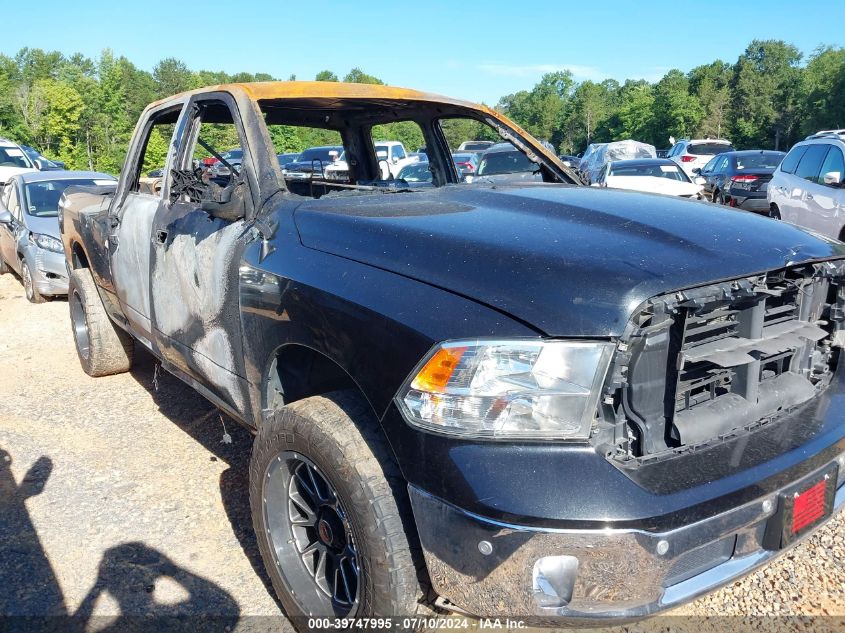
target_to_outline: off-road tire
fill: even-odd
[[[81,366],[88,375],[96,377],[127,372],[131,368],[134,350],[134,341],[131,336],[113,323],[106,312],[89,268],[71,270],[69,281],[68,302],[70,307],[72,328],[77,351]],[[87,352],[84,348],[84,342],[78,328],[83,326],[87,331]]]
[[[45,302],[46,298],[40,294],[34,283],[29,265],[24,259],[21,263],[21,280],[24,286],[25,291],[25,295],[28,301],[35,304],[40,304]]]
[[[379,617],[433,613],[423,599],[427,577],[413,522],[406,486],[379,426],[366,402],[356,392],[340,391],[311,397],[280,407],[264,422],[255,439],[250,464],[250,500],[253,522],[262,558],[275,590],[285,610],[299,630],[306,632],[308,615],[288,590],[271,547],[271,536],[264,515],[264,479],[269,476],[270,462],[292,451],[305,457],[319,468],[333,487],[347,514],[358,551],[360,596],[356,617]],[[314,614],[312,616],[330,616],[334,614]]]

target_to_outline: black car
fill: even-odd
[[[704,192],[705,197],[713,202],[759,213],[767,214],[769,209],[767,201],[767,188],[773,173],[785,155],[785,152],[762,150],[729,151],[717,155],[702,168],[692,170],[705,179]]]
[[[289,165],[294,163],[299,160],[300,154],[298,153],[279,153],[277,157],[279,164],[282,169],[287,169]]]
[[[309,148],[303,151],[297,160],[288,164],[284,169],[284,175],[287,180],[307,180],[313,176],[318,178],[323,176],[323,170],[334,162],[339,159],[344,150],[343,146],[323,146]]]

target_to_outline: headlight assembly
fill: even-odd
[[[59,240],[51,236],[44,234],[31,233],[29,240],[41,248],[50,251],[59,253],[63,252],[63,245]]]
[[[397,403],[409,423],[425,430],[446,434],[489,439],[588,439],[601,390],[612,357],[613,343],[591,341],[475,340],[445,342],[432,350],[397,395]]]

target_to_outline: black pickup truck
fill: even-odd
[[[255,531],[267,572],[286,611],[303,630],[315,625],[302,617],[404,616],[438,609],[557,622],[647,616],[718,587],[775,557],[830,517],[845,501],[845,387],[839,362],[845,335],[845,245],[776,221],[699,202],[579,186],[576,175],[536,140],[488,107],[391,87],[293,82],[216,86],[149,105],[138,123],[118,187],[67,192],[61,203],[62,238],[70,269],[70,316],[82,367],[93,376],[129,370],[135,345],[148,349],[170,371],[255,432],[249,488]],[[453,121],[490,129],[537,165],[538,182],[464,182],[453,165],[447,136]],[[312,175],[295,193],[287,188],[271,138],[298,126],[323,128],[341,137],[350,169],[349,182],[333,183]],[[434,187],[413,189],[401,180],[381,180],[373,143],[397,124],[418,126],[425,139]],[[193,153],[208,150],[226,125],[244,150],[243,162],[221,181],[191,169]],[[161,190],[146,194],[139,185],[147,139],[154,128],[171,139]]]

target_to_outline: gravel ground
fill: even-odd
[[[75,615],[78,630],[125,630],[140,615],[184,615],[204,617],[202,630],[291,630],[269,588],[252,533],[247,494],[247,464],[252,436],[228,419],[225,425],[234,442],[222,444],[223,428],[215,408],[175,378],[156,371],[152,358],[143,355],[129,374],[97,379],[88,378],[80,369],[73,346],[66,300],[29,305],[18,280],[10,274],[0,279],[0,615]],[[620,631],[743,630],[845,630],[845,528],[841,515],[773,564],[717,592],[671,612],[669,616],[615,629]],[[19,621],[0,618],[0,631],[28,628]]]

